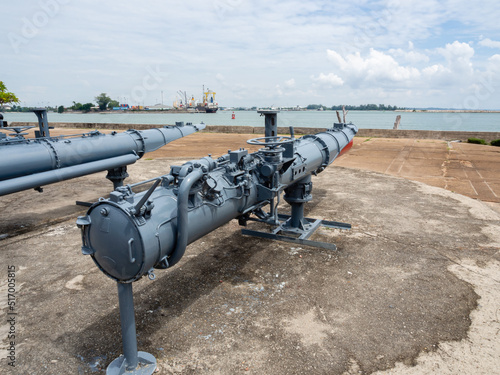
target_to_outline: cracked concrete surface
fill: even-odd
[[[422,353],[417,357],[415,366],[408,366],[400,362],[396,363],[395,368],[385,371],[375,372],[376,375],[388,374],[393,375],[436,374],[450,375],[459,374],[496,374],[500,372],[499,367],[500,350],[499,346],[499,329],[500,308],[498,304],[498,298],[500,294],[500,280],[499,276],[500,262],[493,261],[481,266],[477,265],[473,259],[463,259],[459,263],[450,265],[448,269],[459,278],[473,285],[480,298],[478,306],[471,314],[471,325],[467,337],[459,341],[446,341],[439,344],[435,351]]]
[[[441,161],[443,144],[420,147],[421,142],[411,141],[386,146],[391,157],[373,157],[364,150],[372,141],[355,140],[359,147],[333,164],[313,180],[313,201],[307,205],[307,216],[349,222],[354,226],[351,231],[320,229],[314,239],[336,243],[340,251],[334,252],[241,236],[237,223],[231,222],[190,245],[180,264],[170,270],[158,272],[156,281],[141,280],[134,284],[139,349],[155,354],[161,374],[232,374],[236,373],[329,374],[408,374],[443,373],[498,374],[500,352],[499,335],[500,217],[496,207],[434,186],[368,171],[339,167],[349,163],[428,182],[435,170],[436,181],[442,178]],[[19,309],[18,367],[12,374],[99,374],[122,351],[115,284],[97,269],[91,259],[80,254],[81,238],[74,219],[85,210],[74,205],[75,200],[93,201],[109,192],[110,186],[103,173],[47,186],[43,195],[31,191],[1,197],[0,233],[12,234],[0,242],[0,262],[3,270],[8,263],[18,265]],[[197,143],[196,152],[178,147],[174,160],[150,155],[129,168],[130,183],[167,173],[170,165],[182,163],[182,151],[199,158],[212,146]],[[490,178],[478,160],[478,154],[472,162],[484,178]],[[225,153],[227,139],[222,140],[213,148]],[[9,372],[4,360],[0,360],[0,369]],[[430,169],[421,169],[428,155]],[[0,290],[3,298],[5,286],[2,280]],[[457,154],[456,160],[469,160]]]
[[[220,374],[249,373],[318,374],[371,373],[379,371],[414,371],[421,373],[447,367],[450,374],[477,367],[474,373],[494,374],[497,368],[494,358],[500,355],[498,340],[494,340],[500,328],[498,321],[490,315],[498,308],[499,252],[498,244],[500,216],[482,202],[420,183],[376,173],[332,166],[313,179],[313,201],[307,205],[307,216],[353,223],[352,231],[321,229],[314,239],[336,243],[340,251],[334,252],[241,236],[237,223],[231,222],[192,244],[180,264],[168,271],[158,271],[156,281],[141,280],[134,284],[139,349],[150,352],[157,357],[161,374]],[[42,225],[1,242],[2,265],[15,264],[23,270],[18,274],[20,310],[17,373],[44,374],[101,374],[107,364],[121,353],[120,327],[115,284],[101,273],[89,258],[80,254],[81,238],[75,223],[76,211],[71,218],[60,223]],[[29,206],[38,203],[40,210],[52,215],[54,206],[71,212],[75,198],[59,194],[83,186],[94,187],[90,195],[106,191],[103,173],[48,186],[42,203],[38,193],[8,196],[3,212],[6,216],[15,213],[18,220],[30,214]],[[131,180],[152,177],[180,160],[158,159],[140,161],[130,168]],[[436,359],[456,350],[459,354],[437,364]]]

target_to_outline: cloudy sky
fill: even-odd
[[[406,107],[446,107],[480,109],[500,109],[500,7],[497,0],[382,0],[376,1],[294,0],[128,1],[25,0],[21,1],[2,1],[0,8],[0,80],[19,97],[24,106],[71,105],[72,101],[87,103],[103,91],[121,102],[149,105],[160,102],[171,105],[179,89],[200,98],[203,85],[217,92],[217,101],[224,106],[291,106],[315,103],[327,105],[381,103]]]

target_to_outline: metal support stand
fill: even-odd
[[[288,242],[332,250],[337,250],[336,244],[326,243],[307,239],[321,226],[347,230],[351,229],[351,225],[347,223],[338,222],[307,218],[304,217],[304,204],[312,199],[311,191],[312,187],[311,176],[309,175],[285,189],[285,201],[291,205],[291,215],[278,214],[279,223],[275,229],[270,232],[263,232],[246,229],[242,229],[242,234]]]
[[[306,229],[297,237],[281,234],[282,233],[289,233],[286,228],[286,221],[281,223],[280,225],[271,232],[265,232],[246,229],[242,229],[241,234],[262,238],[294,243],[302,245],[322,248],[335,251],[337,248],[335,244],[311,240],[307,239],[314,233],[316,229],[322,226],[330,228],[335,228],[347,230],[351,229],[351,225],[347,223],[338,222],[308,218],[302,218],[306,223]],[[281,215],[281,213],[278,218],[288,220],[292,217],[289,215]]]
[[[278,133],[277,117],[277,113],[279,113],[279,111],[275,110],[259,110],[258,113],[265,116],[265,137],[277,137]]]
[[[44,108],[37,108],[32,110],[36,115],[38,119],[39,127],[39,131],[35,131],[35,137],[37,138],[41,138],[50,137],[50,134],[47,116],[47,110]]]
[[[115,190],[119,187],[123,186],[124,180],[126,178],[130,176],[127,172],[127,166],[123,166],[119,167],[108,170],[108,174],[105,177],[113,183],[113,189]],[[87,207],[91,207],[93,203],[81,201],[76,201],[76,205]]]
[[[145,352],[138,352],[137,347],[137,343],[135,322],[133,298],[132,283],[117,283],[121,324],[122,333],[123,349],[124,354],[114,360],[109,365],[106,372],[107,375],[120,375],[124,374],[133,375],[149,375],[153,374],[156,368],[156,360],[153,355]]]
[[[115,190],[119,187],[123,186],[123,182],[125,178],[129,177],[129,175],[127,172],[127,166],[123,166],[119,167],[108,170],[108,175],[107,173],[106,178],[112,182],[113,182],[114,190]]]

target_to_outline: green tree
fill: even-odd
[[[78,102],[73,101],[73,105],[71,107],[72,110],[82,110],[82,104]]]
[[[58,113],[63,113],[65,109],[64,106],[63,107],[62,105],[58,107],[57,110]]]
[[[0,80],[0,107],[4,105],[5,104],[15,103],[19,103],[19,99],[16,96],[16,95],[11,92],[8,92],[6,87],[4,83]]]
[[[93,103],[87,103],[82,105],[81,106],[81,110],[84,112],[89,112],[93,106]]]
[[[316,110],[322,107],[322,105],[321,104],[317,105],[319,104],[309,104],[307,107],[308,110]]]
[[[120,103],[119,102],[115,100],[111,100],[108,104],[108,109],[113,109],[114,107],[118,107]]]
[[[106,109],[108,105],[111,102],[111,98],[105,93],[101,93],[99,96],[95,97],[95,101],[96,101],[98,105],[100,110],[106,110]]]

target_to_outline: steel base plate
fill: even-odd
[[[281,215],[280,213],[279,218],[285,220],[285,221],[275,228],[271,233],[246,229],[241,230],[242,234],[257,237],[293,243],[332,250],[338,250],[335,244],[309,240],[308,238],[314,233],[316,229],[322,226],[347,230],[351,229],[351,225],[347,223],[338,222],[308,218],[304,218],[307,223],[307,230],[300,230],[296,228],[292,231],[285,226],[286,222],[291,217],[288,215]],[[296,236],[285,235],[287,234],[295,234]]]
[[[139,363],[136,369],[127,371],[126,368],[126,358],[122,355],[111,362],[106,371],[106,375],[152,375],[156,369],[157,366],[155,357],[149,353],[138,351],[138,357]]]

